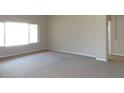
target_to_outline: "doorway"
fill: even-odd
[[[108,52],[109,60],[113,62],[113,61],[116,62],[124,62],[124,16],[117,15],[113,15],[111,16],[107,16],[107,26],[108,24],[107,28],[108,26],[107,30],[108,34],[107,32],[108,36]]]

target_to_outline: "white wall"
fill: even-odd
[[[39,35],[40,39],[39,37],[40,42],[39,44],[35,44],[22,46],[16,47],[2,48],[0,48],[0,57],[9,55],[13,55],[25,52],[29,52],[35,50],[42,49],[46,48],[47,44],[46,40],[47,41],[46,37],[47,39],[47,16],[40,16],[28,15],[30,16],[25,15],[21,15],[15,16],[17,15],[10,15],[12,16],[8,15],[4,16],[5,15],[1,16],[0,17],[0,21],[12,21],[16,22],[14,21],[20,22],[24,22],[35,23],[39,24],[40,29],[39,30]],[[23,39],[23,36],[22,37]]]
[[[95,44],[96,40],[96,16],[77,16],[73,15],[75,16],[50,16],[49,19],[49,47],[50,49],[54,49],[64,51],[72,52],[80,54],[84,54],[94,56],[96,56],[96,42]]]
[[[79,54],[92,56],[96,57],[97,60],[107,61],[108,60],[107,53],[107,38],[106,21],[106,16],[104,15],[99,15],[95,16],[92,15],[88,16],[84,15],[80,16],[67,16],[63,15],[61,16],[50,16],[48,20],[49,20],[49,34],[48,32],[49,38],[49,48],[52,49],[63,51],[65,51]]]
[[[107,61],[108,60],[108,56],[107,41],[107,29],[106,25],[107,21],[106,23],[107,20],[105,15],[100,15],[96,16],[96,59],[99,60]]]

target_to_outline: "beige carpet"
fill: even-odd
[[[18,56],[6,59],[1,59],[0,62],[0,77],[7,77],[16,78],[20,77],[25,78],[34,78],[32,77],[39,78],[109,78],[123,78],[124,76],[124,62],[107,62],[107,63],[96,61],[95,58],[91,58],[89,57],[76,55],[65,53],[58,52],[52,51],[43,51],[45,52],[41,52],[20,56],[18,58]]]

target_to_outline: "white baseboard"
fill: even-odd
[[[97,56],[87,54],[74,52],[65,51],[61,50],[53,49],[47,49],[50,50],[55,51],[68,53],[73,54],[85,56],[91,57],[95,57]]]
[[[53,49],[47,49],[49,50],[61,52],[69,53],[79,55],[85,56],[92,57],[96,58],[96,60],[103,61],[103,62],[107,62],[108,60],[107,59],[97,58],[95,57],[97,56],[87,54],[74,52],[65,51],[61,50]]]
[[[0,56],[0,58],[2,58],[14,56],[23,54],[30,53],[38,51],[48,50],[46,49],[35,49],[35,50],[24,52],[19,53],[9,54],[4,56]]]
[[[96,59],[96,60],[105,62],[109,61],[107,59],[97,58]]]
[[[114,53],[112,53],[112,55],[123,56],[124,56],[124,54]]]

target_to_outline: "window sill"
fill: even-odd
[[[32,45],[39,44],[39,42],[35,43],[33,43],[21,45],[7,46],[4,46],[0,47],[1,48],[10,48],[19,47],[23,47]]]

